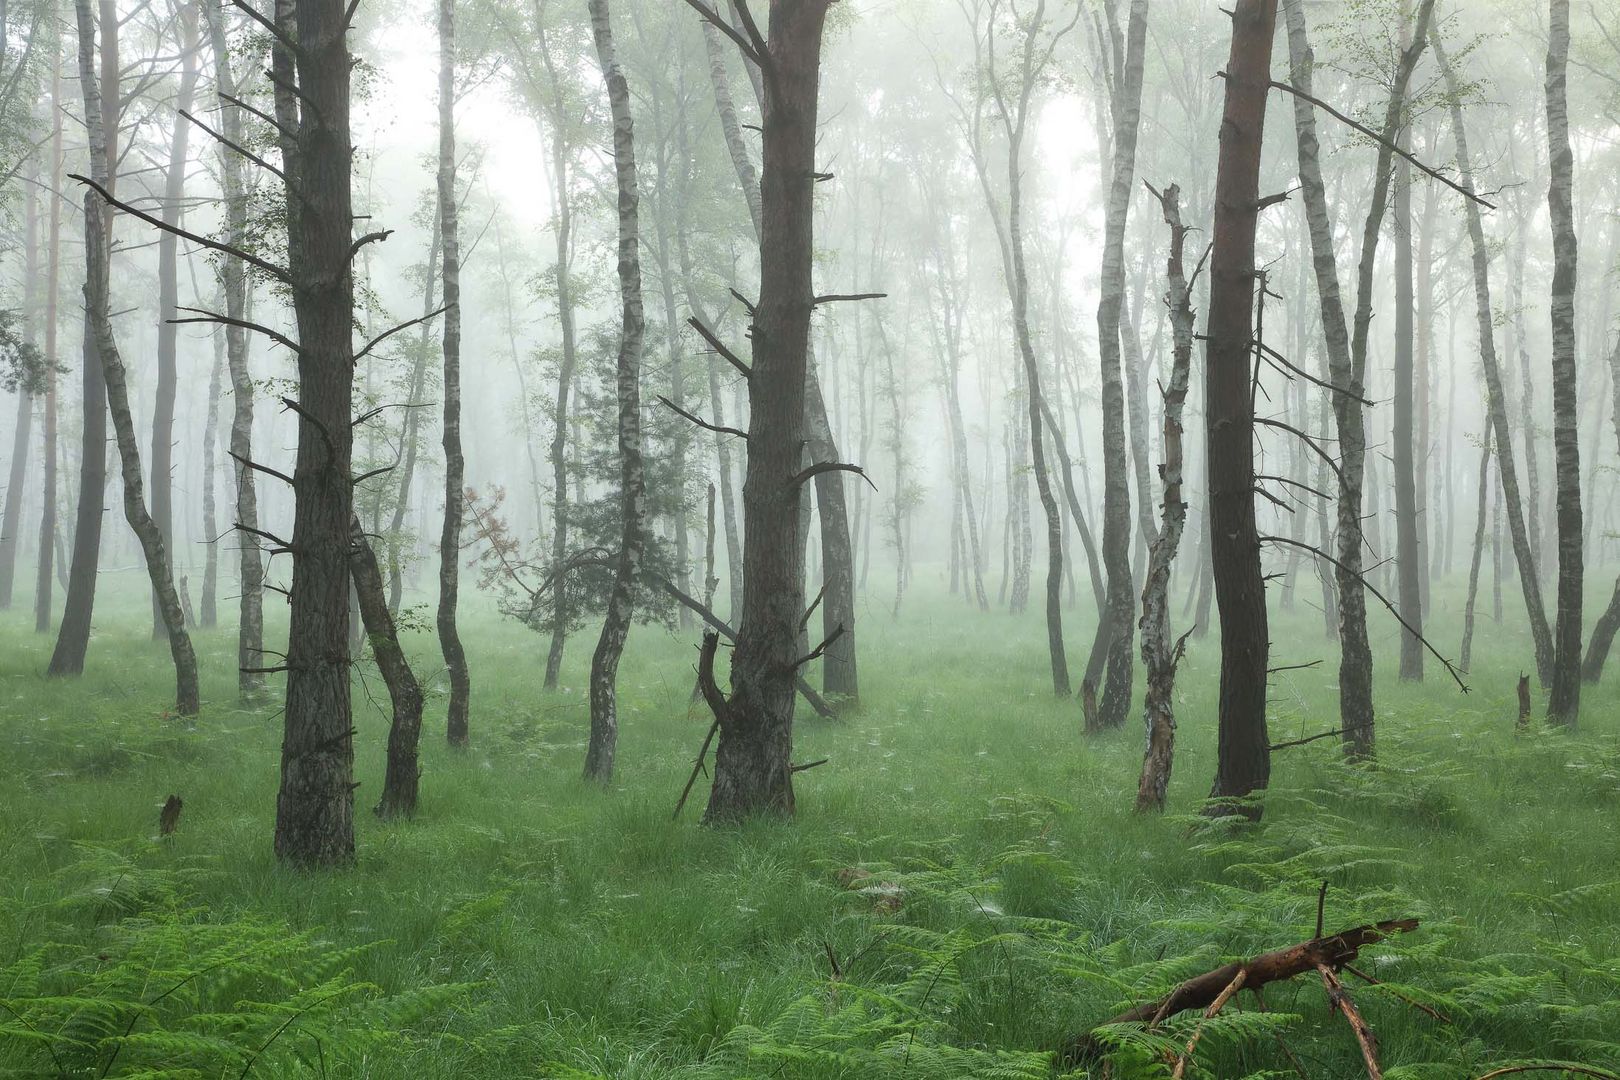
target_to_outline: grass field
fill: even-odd
[[[1551,1058],[1620,1070],[1620,720],[1614,676],[1585,695],[1581,732],[1514,734],[1514,683],[1531,658],[1527,638],[1505,626],[1482,620],[1467,697],[1433,664],[1422,686],[1395,681],[1393,622],[1376,610],[1380,764],[1375,771],[1344,766],[1333,739],[1279,752],[1261,826],[1203,825],[1195,815],[1213,773],[1216,638],[1194,640],[1178,683],[1180,735],[1168,817],[1141,818],[1130,812],[1141,748],[1139,724],[1099,739],[1082,737],[1077,702],[1051,699],[1040,615],[976,614],[925,581],[898,623],[874,597],[861,623],[863,710],[833,723],[800,713],[796,757],[831,761],[798,777],[798,820],[722,831],[699,827],[703,780],[680,822],[670,815],[709,717],[689,702],[696,633],[638,626],[622,671],[619,770],[610,791],[580,781],[586,729],[583,674],[594,632],[573,641],[562,692],[540,690],[541,640],[472,600],[464,631],[473,667],[472,750],[458,754],[443,746],[441,686],[429,698],[420,817],[384,825],[368,813],[381,784],[387,701],[373,671],[357,672],[358,868],[328,875],[283,871],[270,853],[279,741],[277,702],[246,710],[235,701],[233,629],[199,633],[206,707],[194,730],[164,714],[173,690],[165,646],[149,641],[145,594],[133,574],[105,579],[88,674],[76,682],[43,680],[50,644],[18,610],[0,620],[0,746],[0,1072],[26,1076],[712,1077],[1041,1076],[1061,1041],[1207,967],[1310,937],[1323,879],[1329,930],[1396,915],[1421,918],[1419,931],[1369,952],[1362,967],[1390,985],[1350,987],[1378,1038],[1387,1077],[1477,1077],[1499,1064]],[[1205,1028],[1189,1076],[1365,1076],[1351,1029],[1328,1010],[1319,980],[1298,979],[1237,1003]],[[1277,677],[1272,689],[1274,742],[1336,727],[1335,648],[1322,639],[1319,614],[1305,606],[1274,621],[1274,663],[1326,662]],[[1187,1016],[1151,1036],[1125,1034],[1108,1076],[1169,1076],[1163,1046],[1184,1044],[1197,1018]],[[1454,652],[1461,596],[1437,593],[1438,642]],[[177,835],[155,841],[158,806],[171,791],[186,801]],[[407,644],[424,676],[441,669],[433,639],[418,633]],[[1071,615],[1071,657],[1081,663],[1090,628]],[[1430,1003],[1450,1024],[1413,1009],[1402,996]]]

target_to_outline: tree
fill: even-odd
[[[1553,427],[1558,568],[1552,680],[1547,716],[1552,722],[1573,727],[1579,714],[1583,583],[1583,545],[1577,393],[1575,303],[1578,246],[1573,215],[1573,154],[1570,142],[1567,94],[1567,71],[1570,40],[1570,0],[1549,0],[1548,43],[1545,88],[1550,170],[1548,202],[1553,234],[1554,269],[1551,292]]]
[[[1238,0],[1233,9],[1231,49],[1225,76],[1225,93],[1214,203],[1205,382],[1211,554],[1221,634],[1217,768],[1211,798],[1222,800],[1242,799],[1267,786],[1271,769],[1266,714],[1268,622],[1254,503],[1254,410],[1251,398],[1255,235],[1261,206],[1258,185],[1277,0]]]
[[[440,545],[439,590],[436,626],[450,681],[446,737],[453,747],[467,745],[470,684],[468,665],[456,623],[463,510],[465,464],[461,442],[461,398],[460,353],[462,320],[454,120],[455,82],[455,0],[439,0],[439,154],[437,174],[438,218],[441,241],[443,304],[442,342],[444,396],[442,438],[445,457],[445,502]]]
[[[153,410],[151,444],[151,513],[168,549],[174,549],[173,460],[175,405],[178,386],[177,356],[178,278],[178,236],[166,229],[158,237],[159,319],[157,342],[157,384]],[[165,177],[161,218],[167,225],[176,226],[182,218],[191,121],[189,117],[199,76],[196,5],[186,2],[177,11],[181,76],[174,104],[175,116]],[[154,638],[164,633],[164,622],[158,597],[153,594]]]
[[[814,192],[820,175],[815,159],[821,44],[829,0],[771,0],[768,39],[758,30],[744,0],[736,5],[745,30],[738,31],[698,0],[689,0],[761,69],[763,160],[761,187],[760,290],[752,311],[752,357],[747,386],[750,409],[744,502],[744,611],[731,662],[731,694],[722,695],[712,675],[714,637],[706,640],[708,659],[704,693],[720,727],[706,821],[718,824],[763,814],[792,815],[794,808],[791,755],[795,674],[807,659],[796,653],[804,611],[804,550],[797,531],[798,490],[820,471],[852,469],[842,462],[824,461],[803,466],[810,315],[816,302],[812,282]]]
[[[260,546],[257,492],[253,467],[254,385],[250,370],[248,329],[245,325],[250,285],[247,269],[238,258],[223,259],[218,274],[225,299],[225,340],[233,406],[228,450],[234,462],[236,539],[238,550],[238,688],[243,697],[253,694],[262,686],[263,678],[255,669],[263,666],[263,565]],[[248,200],[240,157],[229,143],[243,143],[243,120],[221,0],[202,0],[202,10],[208,28],[214,64],[214,85],[223,137],[220,141],[220,171],[224,209],[224,242],[233,248],[244,245],[248,228]]]
[[[35,595],[35,630],[45,634],[51,627],[54,549],[57,541],[58,459],[58,322],[61,250],[61,198],[54,197],[49,200],[48,257],[44,319],[44,367],[43,484]],[[49,181],[52,192],[60,189],[63,155],[63,138],[60,76],[57,64],[53,66],[51,85],[52,122]]]
[[[612,778],[617,733],[616,678],[618,665],[628,636],[645,540],[645,481],[642,458],[640,383],[644,322],[639,253],[639,207],[634,136],[629,87],[616,57],[608,0],[589,0],[592,34],[610,102],[618,214],[618,271],[621,299],[621,333],[616,366],[617,442],[619,465],[620,536],[613,581],[602,628],[592,660],[589,689],[591,729],[584,770],[585,778],[604,783]]]
[[[1100,710],[1086,718],[1088,730],[1122,725],[1131,700],[1134,590],[1130,561],[1132,526],[1125,429],[1126,407],[1121,348],[1122,334],[1135,334],[1122,317],[1125,290],[1124,239],[1134,174],[1143,82],[1147,0],[1132,0],[1124,41],[1120,43],[1114,4],[1107,4],[1109,42],[1098,47],[1110,52],[1116,76],[1108,82],[1112,123],[1111,161],[1102,258],[1101,288],[1097,317],[1102,399],[1104,496],[1102,551],[1108,582],[1108,608],[1100,617],[1082,698],[1088,709],[1107,664]],[[1147,495],[1144,487],[1138,495],[1145,502]]]
[[[1142,653],[1148,679],[1143,711],[1148,740],[1136,800],[1137,811],[1164,810],[1172,765],[1175,729],[1173,691],[1176,671],[1186,638],[1172,640],[1169,614],[1171,569],[1185,525],[1186,505],[1183,499],[1183,411],[1189,384],[1195,317],[1191,302],[1191,285],[1184,271],[1184,246],[1188,229],[1181,221],[1178,186],[1172,184],[1157,194],[1170,235],[1165,302],[1169,310],[1173,329],[1173,357],[1170,378],[1164,389],[1163,438],[1164,442],[1162,528],[1151,544],[1142,602]]]
[[[109,236],[99,195],[105,194],[111,167],[101,129],[102,118],[101,87],[95,67],[95,23],[87,0],[77,0],[75,7],[79,40],[79,63],[91,164],[91,177],[73,176],[88,186],[84,198],[86,260],[85,305],[87,328],[94,338],[96,354],[102,367],[107,409],[113,421],[122,469],[123,501],[126,519],[140,541],[153,592],[157,596],[176,672],[176,711],[183,716],[195,716],[200,710],[197,662],[170,570],[164,537],[145,506],[139,445],[132,414],[125,372],[112,327],[109,309]]]
[[[83,673],[91,630],[100,558],[104,492],[106,483],[106,390],[96,340],[87,311],[83,330],[81,396],[82,407],[79,485],[72,556],[62,616],[47,674],[53,676],[76,676]],[[99,0],[99,17],[103,31],[100,43],[100,125],[109,171],[104,182],[108,192],[115,192],[120,90],[118,51],[118,14],[113,0]],[[113,215],[109,206],[102,217],[110,249]]]

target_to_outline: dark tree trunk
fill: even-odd
[[[106,479],[107,405],[103,371],[92,324],[86,313],[82,332],[81,443],[78,498],[72,555],[61,622],[47,673],[53,677],[83,674],[91,630],[99,568]],[[116,169],[119,109],[118,16],[113,0],[99,0],[100,21],[106,32],[101,38],[101,126],[109,169]],[[110,239],[113,218],[110,206],[103,209],[103,227]],[[116,189],[117,176],[109,171],[105,185],[110,192]],[[87,10],[80,24],[90,21]]]
[[[1254,412],[1250,391],[1255,273],[1254,252],[1259,203],[1258,185],[1277,0],[1238,0],[1234,7],[1216,184],[1207,333],[1205,390],[1213,571],[1221,634],[1217,768],[1211,798],[1242,799],[1268,786],[1270,770],[1266,709],[1268,650],[1268,622],[1254,504]]]
[[[1466,673],[1471,667],[1472,643],[1474,634],[1477,594],[1484,547],[1489,487],[1489,470],[1491,451],[1488,427],[1482,439],[1481,462],[1479,472],[1477,520],[1465,606],[1463,635],[1460,649],[1459,668]]]
[[[639,201],[633,127],[629,90],[615,51],[608,0],[588,0],[594,43],[609,97],[617,194],[618,242],[617,270],[621,297],[621,333],[616,366],[617,446],[619,463],[620,545],[615,562],[614,580],[590,672],[590,735],[584,768],[584,778],[606,784],[612,778],[617,740],[616,679],[618,666],[629,632],[645,542],[645,486],[640,419],[640,381],[644,323],[639,243]]]
[[[381,818],[412,817],[417,809],[420,768],[418,751],[423,710],[423,693],[398,641],[396,626],[387,602],[378,562],[358,517],[351,519],[351,564],[354,583],[365,628],[377,664],[389,695],[393,714],[388,737],[385,776],[380,800],[374,811]]]
[[[821,42],[828,0],[771,0],[767,46],[758,54],[765,70],[762,118],[764,167],[761,187],[760,292],[753,320],[748,459],[744,491],[744,612],[731,665],[730,701],[713,696],[720,728],[706,822],[719,823],[764,814],[791,815],[795,809],[790,756],[799,628],[805,604],[803,581],[804,553],[797,536],[798,488],[810,479],[801,472],[808,365],[808,334],[814,295],[812,280],[816,129]]]
[[[1570,140],[1566,85],[1570,32],[1570,0],[1549,0],[1549,36],[1545,84],[1550,166],[1549,207],[1553,238],[1553,277],[1551,287],[1553,433],[1555,473],[1558,574],[1552,683],[1547,716],[1554,723],[1574,727],[1579,715],[1581,683],[1581,643],[1584,560],[1577,393],[1575,302],[1578,246],[1573,215],[1573,156]]]
[[[468,742],[470,676],[456,621],[459,584],[460,541],[464,506],[464,459],[461,441],[461,386],[460,363],[462,315],[460,297],[460,254],[457,207],[454,121],[455,79],[455,0],[440,0],[438,7],[440,56],[439,87],[439,155],[437,179],[444,309],[442,345],[444,394],[442,440],[445,459],[445,501],[440,544],[439,593],[435,624],[450,683],[446,729],[449,745],[463,748]]]
[[[157,336],[157,385],[152,417],[151,484],[151,515],[170,554],[175,551],[173,501],[173,451],[175,408],[178,378],[176,361],[178,300],[178,236],[165,230],[158,237],[159,320]],[[181,76],[174,104],[175,118],[165,181],[161,219],[172,228],[181,222],[191,121],[180,114],[191,112],[198,78],[198,44],[196,7],[190,3],[180,6],[178,13]],[[160,600],[153,595],[153,638],[166,634]]]
[[[1413,169],[1404,159],[1397,165],[1393,196],[1396,304],[1395,319],[1392,462],[1395,482],[1394,487],[1398,608],[1405,623],[1401,633],[1400,678],[1409,681],[1422,681],[1424,664],[1422,595],[1423,557],[1419,547],[1415,415],[1415,290],[1412,233],[1411,187]],[[1409,126],[1397,136],[1403,146],[1410,143]]]
[[[351,57],[347,49],[343,0],[277,0],[276,24],[300,44],[296,56],[283,45],[272,48],[272,64],[279,83],[277,99],[277,120],[293,134],[283,135],[289,266],[298,332],[298,424],[286,702],[275,834],[275,853],[285,862],[301,866],[345,865],[354,862],[353,732],[348,649],[352,507],[353,277],[352,143],[349,120]]]

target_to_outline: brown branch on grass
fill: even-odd
[[[1321,977],[1331,1005],[1343,1014],[1355,1035],[1365,1063],[1369,1080],[1384,1080],[1377,1053],[1377,1040],[1333,967],[1318,961],[1316,968]]]
[[[1205,1023],[1216,1016],[1227,1003],[1241,988],[1246,980],[1247,974],[1246,970],[1239,970],[1232,980],[1206,1009],[1189,1040],[1185,1049],[1178,1058],[1172,1072],[1172,1080],[1182,1080],[1187,1066],[1202,1035]]]

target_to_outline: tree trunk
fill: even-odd
[[[211,336],[214,352],[214,362],[211,369],[203,441],[203,530],[205,545],[205,563],[201,605],[200,626],[212,629],[217,623],[218,559],[218,529],[216,491],[216,447],[218,440],[219,407],[226,363],[222,328],[216,327]]]
[[[467,746],[470,681],[468,667],[456,620],[459,584],[460,539],[464,512],[464,459],[461,441],[461,392],[460,355],[462,316],[460,297],[460,267],[454,122],[455,80],[455,0],[438,0],[440,60],[439,83],[439,156],[437,178],[444,309],[442,328],[443,388],[444,393],[442,442],[445,458],[445,501],[440,544],[439,591],[436,626],[450,684],[446,730],[448,743],[455,748]]]
[[[1489,281],[1489,253],[1478,206],[1470,199],[1465,201],[1466,222],[1471,244],[1476,314],[1481,362],[1486,382],[1488,408],[1494,440],[1500,486],[1500,503],[1506,503],[1509,531],[1517,560],[1520,582],[1535,650],[1537,671],[1543,685],[1551,682],[1553,647],[1526,525],[1525,509],[1521,500],[1504,388],[1494,340],[1494,320]],[[1436,56],[1446,76],[1460,184],[1471,191],[1475,189],[1457,78],[1437,37]]]
[[[61,198],[49,198],[49,245],[44,324],[44,354],[45,368],[42,507],[35,592],[35,628],[38,633],[48,633],[51,624],[53,583],[52,579],[55,548],[59,540],[57,524],[58,485],[58,322],[61,246]],[[49,184],[52,192],[60,191],[63,141],[59,65],[53,65],[51,86],[52,126]]]
[[[351,58],[346,42],[343,0],[277,0],[276,24],[300,44],[296,57],[285,46],[273,46],[272,63],[278,83],[276,118],[290,133],[283,136],[289,266],[298,332],[298,434],[294,484],[293,558],[284,729],[275,834],[275,852],[282,861],[301,866],[347,865],[354,861],[353,734],[348,647],[352,506],[353,274],[352,144],[349,119]]]
[[[17,412],[14,426],[12,455],[5,497],[3,522],[0,526],[0,610],[9,610],[12,602],[16,560],[19,547],[23,499],[31,440],[35,396],[30,386],[22,385],[17,390]],[[25,239],[24,296],[22,307],[25,342],[30,345],[35,344],[35,289],[38,276],[38,241],[37,200],[31,189],[24,192]],[[37,166],[30,166],[30,172],[37,174]]]
[[[423,401],[431,352],[431,335],[426,321],[436,309],[436,286],[442,269],[440,256],[442,237],[439,205],[435,198],[428,256],[424,268],[422,322],[409,388],[409,405],[402,427],[402,457],[398,472],[398,488],[388,532],[388,599],[390,612],[397,617],[402,603],[405,521],[411,506],[412,492],[419,450],[420,417],[427,403]]]
[[[413,816],[417,807],[420,770],[418,750],[423,710],[423,693],[398,641],[396,626],[387,602],[378,562],[358,517],[351,520],[351,564],[356,593],[373,654],[388,692],[393,713],[389,732],[383,789],[374,813],[385,819]]]
[[[113,334],[109,311],[108,231],[104,228],[103,201],[94,191],[86,191],[84,199],[86,259],[85,312],[102,368],[108,408],[115,430],[122,469],[123,501],[126,519],[140,541],[151,585],[158,598],[176,672],[176,711],[183,716],[196,716],[200,709],[197,663],[171,573],[164,538],[146,509],[138,438],[133,421],[125,371]],[[79,62],[93,181],[105,187],[110,167],[103,136],[100,88],[95,67],[95,28],[87,0],[78,0],[75,6],[79,39]]]
[[[549,449],[553,483],[552,588],[551,636],[544,677],[544,688],[556,689],[570,623],[574,616],[569,600],[566,569],[569,517],[568,482],[569,476],[568,443],[569,401],[577,366],[576,330],[571,268],[572,203],[569,189],[570,145],[565,134],[570,117],[544,27],[537,23],[536,30],[553,91],[552,114],[552,186],[556,195],[555,250],[555,285],[562,342],[562,360],[558,374],[553,415],[553,436]]]
[[[1463,635],[1460,648],[1459,667],[1464,672],[1470,671],[1478,587],[1484,547],[1489,485],[1489,468],[1491,453],[1489,427],[1482,438],[1481,461],[1479,475],[1477,520],[1465,607]]]
[[[760,292],[753,320],[748,459],[744,493],[745,582],[742,619],[732,660],[730,700],[711,696],[720,728],[706,822],[720,823],[763,814],[791,815],[794,810],[791,755],[798,631],[804,607],[803,550],[797,539],[797,488],[808,479],[800,469],[808,378],[808,333],[814,293],[812,282],[815,151],[821,41],[828,0],[771,0],[768,47],[758,55],[766,68],[762,116],[764,168],[761,187]]]
[[[99,568],[107,466],[107,421],[106,388],[94,331],[87,311],[82,331],[81,442],[78,497],[71,564],[58,636],[46,673],[54,677],[83,674],[91,629]],[[99,17],[104,33],[101,40],[100,75],[101,126],[105,157],[110,170],[116,168],[119,113],[118,14],[113,0],[99,0]],[[110,244],[113,216],[110,205],[102,209],[102,225]],[[117,176],[109,171],[105,185],[110,192],[116,190]],[[87,9],[80,24],[90,22]]]
[[[1548,706],[1548,720],[1574,728],[1580,707],[1583,579],[1583,512],[1580,487],[1575,314],[1578,245],[1573,218],[1573,155],[1570,141],[1566,85],[1570,32],[1570,0],[1549,0],[1549,37],[1545,81],[1550,166],[1549,207],[1553,238],[1554,269],[1551,290],[1553,429],[1555,476],[1558,572],[1552,685]]]
[[[1396,168],[1392,205],[1395,258],[1395,321],[1392,461],[1395,483],[1396,568],[1398,575],[1398,608],[1406,625],[1401,630],[1400,679],[1410,681],[1423,681],[1422,604],[1422,556],[1419,548],[1415,432],[1415,293],[1411,204],[1412,168],[1403,158]],[[1410,127],[1403,124],[1396,138],[1404,148],[1410,143]],[[1408,32],[1403,16],[1402,36]]]
[[[1173,330],[1172,370],[1163,394],[1163,479],[1162,526],[1151,546],[1142,599],[1142,652],[1146,673],[1144,712],[1147,742],[1136,800],[1137,811],[1163,811],[1173,762],[1175,726],[1173,693],[1175,676],[1185,638],[1174,641],[1170,625],[1170,582],[1172,565],[1185,527],[1186,505],[1183,499],[1183,412],[1189,384],[1195,320],[1182,256],[1187,229],[1181,222],[1178,187],[1171,185],[1159,196],[1171,237],[1167,266],[1168,289],[1166,299]]]
[[[263,664],[263,566],[259,544],[256,482],[251,468],[254,388],[248,357],[249,342],[244,328],[228,324],[224,329],[233,403],[229,446],[234,463],[236,538],[239,560],[238,686],[244,698],[262,688],[263,678],[251,670]],[[216,94],[224,136],[232,142],[242,143],[241,109],[230,100],[237,92],[228,37],[220,0],[204,0],[203,11],[208,24],[213,55]],[[220,151],[227,242],[240,247],[248,229],[248,199],[244,188],[241,161],[234,151],[222,144]],[[229,257],[221,262],[220,275],[229,319],[246,319],[249,286],[244,266]]]
[[[157,330],[157,382],[152,421],[151,480],[151,515],[170,554],[175,551],[173,500],[173,451],[175,408],[178,378],[176,359],[178,300],[178,236],[165,230],[158,237],[159,324]],[[174,104],[175,116],[164,188],[161,218],[165,225],[176,226],[181,222],[191,121],[181,114],[191,112],[198,78],[198,43],[196,7],[188,2],[178,8],[181,76]],[[153,638],[166,633],[160,598],[153,593]]]
[[[618,239],[617,269],[621,296],[621,333],[616,366],[617,444],[619,463],[620,545],[615,562],[614,580],[590,672],[590,734],[584,769],[584,778],[606,784],[612,778],[617,737],[616,672],[628,636],[645,543],[645,487],[640,420],[640,378],[644,322],[640,265],[637,173],[629,89],[615,52],[608,0],[589,0],[592,34],[609,96],[617,193]]]
[[[1221,636],[1217,768],[1211,798],[1227,800],[1244,798],[1268,785],[1270,766],[1266,713],[1268,622],[1254,504],[1254,415],[1251,395],[1255,233],[1259,209],[1258,184],[1277,0],[1239,0],[1234,7],[1215,194],[1206,355],[1206,434],[1209,466],[1212,558]]]
[[[1110,187],[1106,206],[1101,282],[1097,317],[1103,429],[1104,510],[1103,515],[1103,559],[1108,581],[1107,613],[1100,615],[1093,657],[1100,658],[1102,640],[1107,640],[1106,677],[1098,711],[1085,717],[1088,731],[1122,726],[1129,708],[1132,691],[1135,595],[1130,559],[1132,528],[1121,339],[1128,329],[1122,317],[1125,290],[1124,243],[1131,194],[1134,182],[1145,53],[1147,0],[1132,0],[1117,88],[1112,97],[1113,131]],[[1089,692],[1082,695],[1083,704],[1094,698],[1097,677],[1088,669]]]

